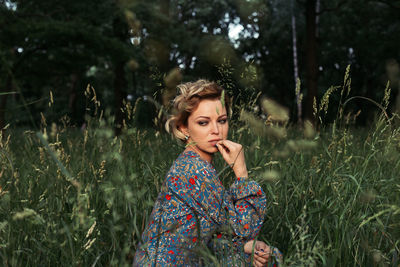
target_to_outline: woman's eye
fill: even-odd
[[[223,119],[219,120],[219,123],[224,124],[227,122],[227,119]]]
[[[197,123],[201,126],[203,126],[207,125],[207,122],[206,121],[200,121]]]

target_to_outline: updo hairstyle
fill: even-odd
[[[192,112],[196,109],[202,99],[220,99],[223,89],[222,87],[217,84],[217,83],[202,79],[193,82],[189,82],[181,84],[177,86],[180,92],[173,101],[173,106],[175,114],[170,117],[167,121],[165,125],[166,130],[170,133],[171,128],[173,133],[174,137],[186,143],[185,135],[177,128],[181,125],[187,126],[188,118]],[[227,112],[229,112],[229,108],[230,100],[226,93],[224,95],[224,101]]]

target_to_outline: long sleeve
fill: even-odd
[[[208,246],[216,252],[224,250],[222,258],[226,258],[227,262],[231,262],[232,255],[239,253],[244,257],[243,252],[244,242],[255,237],[261,228],[265,213],[265,195],[258,184],[243,178],[237,179],[227,191],[221,183],[213,166],[209,163],[203,160],[194,152],[189,151],[182,154],[175,162],[168,173],[164,184],[159,195],[147,226],[142,235],[142,243],[136,253],[134,262],[139,266],[156,264],[162,266],[170,264],[181,266],[203,266],[202,262],[198,257],[198,249],[210,244],[214,235],[222,244],[215,246]],[[228,228],[234,231],[231,238],[224,234]],[[227,245],[230,241],[234,246]]]
[[[220,183],[216,184],[215,176],[216,178],[215,170],[211,165],[200,159],[196,153],[192,152],[186,152],[179,157],[175,162],[168,173],[151,215],[149,223],[142,235],[142,241],[136,253],[135,262],[138,266],[153,264],[164,266],[171,264],[179,266],[201,266],[195,252],[196,248],[207,243],[211,235],[218,227],[221,213],[220,214],[223,192],[223,187]]]
[[[244,244],[248,241],[255,238],[258,234],[262,225],[265,216],[266,208],[266,197],[261,187],[255,182],[242,177],[238,177],[228,190],[225,191],[223,199],[223,206],[230,228],[233,233],[229,234],[223,239],[218,237],[213,239],[210,243],[214,250],[218,250],[222,253],[228,256],[230,262],[244,260],[248,265],[250,262],[250,255],[244,253]],[[231,254],[236,255],[236,257],[232,257]]]
[[[249,178],[238,177],[236,181],[231,185],[230,189],[225,192],[223,206],[228,211],[229,217],[229,222],[237,236],[247,240],[252,239],[258,234],[264,219],[266,211],[266,197],[261,187],[255,182],[248,179]]]

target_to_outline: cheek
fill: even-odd
[[[226,126],[224,128],[223,133],[225,137],[226,138],[228,134],[229,129],[229,125],[227,123]]]
[[[197,126],[197,125],[193,127],[191,133],[192,136],[201,137],[205,135],[207,135],[207,131],[206,127]]]

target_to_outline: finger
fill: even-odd
[[[266,265],[256,260],[253,260],[253,265],[257,267],[261,267]]]
[[[217,143],[216,146],[218,150],[219,150],[222,155],[227,154],[227,153],[225,149],[222,144]]]
[[[260,255],[261,254],[256,255],[255,253],[254,258],[255,259],[258,261],[262,263],[267,263],[269,259],[269,255],[268,254],[264,254]]]
[[[267,247],[268,249],[269,247],[265,242],[261,241],[257,241],[255,247],[256,250],[266,251]]]
[[[269,261],[268,260],[264,258],[260,257],[254,257],[254,261],[255,261],[259,263],[264,265],[265,264]]]
[[[269,254],[267,255],[271,254],[271,249],[265,242],[261,241],[257,241],[255,247],[256,251],[267,254]]]
[[[228,153],[231,158],[231,160],[236,160],[237,158],[243,151],[242,152],[243,148],[242,145],[238,144],[228,140],[223,140],[219,142],[226,148]]]
[[[220,144],[216,144],[217,149],[218,149],[225,161],[228,161],[229,159],[228,153],[224,147]]]
[[[232,150],[238,149],[241,145],[232,141],[225,139],[226,140],[221,140],[220,143],[221,143],[229,149]]]
[[[228,153],[230,152],[230,150],[224,143],[220,142],[218,143],[216,143],[220,146]]]

